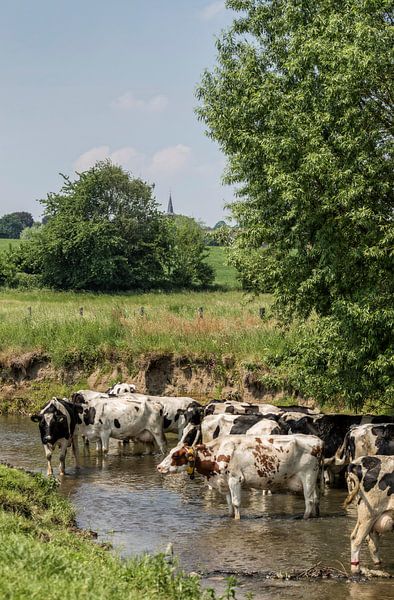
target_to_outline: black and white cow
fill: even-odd
[[[136,392],[136,387],[134,384],[124,383],[117,383],[106,391],[107,394],[112,395],[118,395],[134,393]]]
[[[241,402],[237,401],[210,401],[205,407],[204,412],[205,416],[216,414],[236,414],[240,415],[253,414],[279,414],[282,410],[271,404]]]
[[[360,573],[360,552],[363,541],[367,540],[372,560],[378,566],[381,561],[379,554],[379,534],[394,531],[394,456],[379,456],[363,456],[348,465],[347,479],[349,494],[345,501],[346,507],[357,497],[357,523],[351,535],[351,571],[355,574]]]
[[[305,500],[305,519],[319,514],[319,506],[322,472],[323,443],[317,437],[301,435],[277,436],[228,435],[220,437],[211,442],[192,447],[185,445],[173,449],[170,453],[157,467],[158,471],[163,474],[177,473],[187,470],[192,478],[195,470],[208,480],[210,486],[226,496],[230,515],[236,519],[240,519],[241,489],[284,490],[303,492]]]
[[[184,429],[181,442],[190,445],[194,445],[198,442],[207,443],[223,435],[235,435],[239,434],[254,435],[282,434],[285,433],[275,419],[275,415],[252,414],[238,415],[224,413],[220,414],[207,415],[198,422],[198,415],[194,423],[190,420]]]
[[[60,462],[59,471],[60,475],[65,475],[65,462],[67,449],[71,444],[75,460],[75,464],[78,469],[78,444],[76,428],[79,418],[80,407],[74,404],[69,402],[65,399],[53,397],[41,410],[38,414],[31,415],[31,420],[39,423],[39,429],[47,461],[47,474],[52,476],[53,472],[51,463],[52,453],[55,447],[59,445],[60,451]]]
[[[346,435],[344,442],[333,458],[325,462],[334,464],[337,466],[341,466],[363,456],[384,455],[394,455],[394,423],[381,423],[377,424],[371,423],[352,427]]]
[[[109,439],[128,440],[145,443],[155,443],[162,454],[166,451],[166,440],[163,430],[163,408],[161,404],[147,400],[143,397],[137,400],[136,395],[112,397],[104,395],[88,400],[81,394],[74,394],[72,400],[82,408],[82,413],[78,427],[79,431],[90,441],[98,442],[103,452],[107,454],[109,447]]]

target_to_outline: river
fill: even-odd
[[[98,541],[108,541],[125,557],[144,552],[163,552],[170,541],[185,571],[200,571],[206,574],[203,584],[219,590],[223,589],[223,571],[255,572],[253,576],[241,576],[238,598],[243,598],[247,592],[253,592],[255,600],[293,599],[300,600],[307,596],[321,599],[393,600],[394,584],[391,580],[353,581],[324,579],[295,581],[270,580],[263,575],[268,571],[287,572],[294,568],[307,569],[317,564],[349,570],[350,533],[355,523],[355,508],[347,516],[341,506],[346,494],[344,490],[327,490],[321,502],[321,518],[304,521],[300,519],[304,505],[303,498],[289,494],[276,494],[264,496],[259,492],[244,493],[241,522],[228,519],[225,500],[207,488],[201,476],[191,481],[186,474],[162,476],[154,468],[162,458],[158,456],[133,456],[113,443],[107,458],[102,459],[93,448],[88,452],[80,447],[81,470],[75,471],[70,451],[67,457],[68,474],[64,478],[59,489],[76,507],[78,526],[98,532]],[[42,472],[46,472],[46,463],[37,425],[25,417],[0,416],[0,458],[14,465]],[[382,540],[382,555],[385,569],[394,573],[394,559],[393,536],[386,534]],[[363,566],[372,567],[368,550],[365,545],[361,557]],[[59,472],[57,451],[53,462],[55,473]]]

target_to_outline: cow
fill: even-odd
[[[333,458],[325,461],[326,464],[334,464],[337,466],[341,466],[362,456],[385,455],[394,455],[394,423],[384,423],[376,424],[371,423],[352,427],[346,435],[343,443]]]
[[[249,489],[303,491],[305,500],[304,519],[319,515],[319,501],[322,473],[323,443],[317,437],[304,435],[276,436],[226,435],[206,444],[199,444],[193,447],[185,445],[174,448],[164,460],[156,467],[161,474],[178,473],[186,470],[193,479],[195,470],[206,478],[210,486],[226,496],[230,516],[240,520],[241,491],[242,487]]]
[[[248,414],[259,414],[257,413],[266,414],[278,414],[282,411],[278,407],[268,404],[251,403],[235,401],[210,401],[205,407],[204,412],[205,416],[215,414],[223,414],[223,413],[243,415]]]
[[[52,453],[55,447],[59,445],[60,451],[60,460],[59,471],[60,475],[65,475],[65,462],[67,449],[71,444],[76,468],[79,468],[78,459],[78,442],[76,428],[79,418],[80,407],[79,407],[63,398],[53,397],[40,411],[39,413],[31,415],[31,421],[39,423],[39,429],[43,446],[47,460],[47,476],[53,475],[53,471],[51,463]]]
[[[160,452],[164,454],[166,449],[166,441],[163,430],[163,408],[161,404],[149,401],[144,398],[138,399],[133,396],[122,396],[116,397],[102,396],[86,401],[83,395],[74,394],[73,398],[83,410],[79,420],[78,429],[88,440],[98,442],[104,454],[108,452],[110,438],[121,440],[130,440],[138,442],[155,442]]]
[[[134,384],[122,383],[118,383],[107,390],[106,389],[106,394],[113,395],[119,395],[136,392],[136,387]]]
[[[378,566],[381,562],[379,551],[379,534],[394,530],[394,456],[364,456],[349,464],[347,471],[347,481],[349,493],[344,504],[346,508],[357,497],[357,523],[351,534],[351,573],[356,574],[360,573],[360,551],[363,541],[367,540],[373,562]]]
[[[267,415],[259,414],[236,415],[223,413],[215,415],[209,415],[205,417],[199,422],[194,423],[190,422],[185,426],[181,440],[181,442],[191,445],[195,445],[199,441],[205,443],[213,440],[223,435],[234,435],[238,434],[257,435],[280,434],[285,433],[277,422],[277,421]]]

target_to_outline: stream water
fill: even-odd
[[[223,571],[258,572],[250,577],[238,577],[240,584],[238,597],[243,598],[247,592],[253,592],[255,600],[318,598],[322,600],[332,599],[385,600],[394,598],[394,580],[353,581],[318,580],[287,581],[266,579],[263,574],[268,571],[289,571],[294,568],[307,569],[317,564],[349,570],[350,533],[355,523],[355,508],[347,516],[341,506],[346,494],[344,490],[327,490],[321,502],[321,518],[304,521],[300,518],[303,512],[303,498],[288,494],[276,494],[265,496],[258,492],[244,493],[241,522],[229,519],[224,498],[209,490],[200,476],[191,482],[186,474],[162,476],[154,468],[162,458],[158,456],[134,456],[113,444],[107,457],[103,460],[93,448],[88,452],[80,447],[81,470],[75,471],[70,451],[67,457],[67,474],[63,479],[60,489],[76,506],[78,526],[96,531],[99,541],[109,541],[124,557],[140,553],[164,551],[170,541],[185,571],[204,571],[204,585],[220,590],[224,587]],[[25,468],[46,472],[46,463],[37,425],[25,417],[0,417],[0,459]],[[385,569],[394,573],[393,535],[386,534],[382,539],[382,554]],[[363,566],[372,566],[366,545],[361,556]],[[53,462],[55,474],[58,468],[58,453]]]

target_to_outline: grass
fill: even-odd
[[[12,239],[0,238],[0,251],[5,250],[7,250],[11,247],[16,246],[20,244],[20,240],[18,239]]]
[[[164,294],[104,295],[66,293],[47,291],[0,291],[0,352],[4,355],[15,355],[31,351],[47,354],[55,366],[67,366],[77,363],[90,367],[106,360],[132,362],[136,357],[153,352],[202,357],[231,355],[239,361],[260,362],[281,352],[291,332],[285,335],[281,329],[277,328],[274,320],[259,318],[259,308],[263,305],[269,315],[272,298],[268,295],[252,300],[239,291],[225,292],[191,292]],[[198,316],[198,307],[203,307],[203,319]],[[83,306],[83,316],[78,312]]]
[[[57,493],[55,479],[46,479],[40,475],[34,475],[0,464],[0,562],[1,566],[0,597],[4,600],[32,600],[40,598],[51,600],[108,600],[200,600],[217,598],[213,591],[201,589],[199,578],[178,572],[166,561],[163,555],[152,556],[146,555],[125,561],[92,541],[74,527],[74,512],[69,502]],[[224,597],[235,597],[230,589]]]
[[[207,247],[209,253],[206,262],[212,266],[215,272],[215,279],[214,284],[229,290],[241,289],[237,276],[237,272],[235,268],[227,264],[227,254],[226,256],[227,249],[224,247]]]

